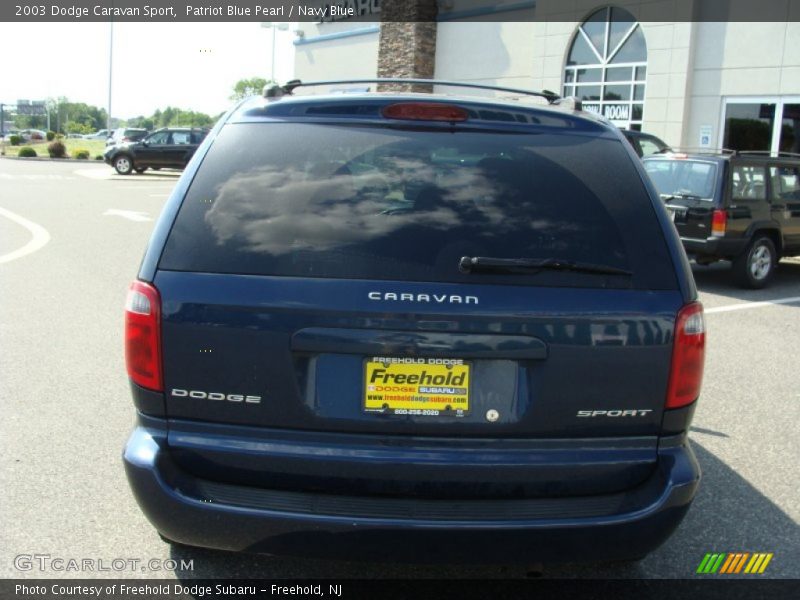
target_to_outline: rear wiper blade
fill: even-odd
[[[632,276],[630,271],[611,266],[553,258],[538,259],[534,258],[507,258],[473,257],[463,256],[459,262],[459,271],[466,273],[535,273],[545,270],[554,270],[613,275]]]
[[[660,196],[665,202],[676,199],[701,199],[701,196],[695,194],[678,192],[675,192],[671,194],[660,194]]]

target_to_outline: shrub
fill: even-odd
[[[58,140],[63,140],[65,136],[63,135],[65,134],[58,133],[55,135],[55,139]]]
[[[66,147],[62,142],[57,140],[52,142],[48,146],[48,153],[51,158],[66,158]]]
[[[23,140],[22,136],[18,135],[13,135],[9,136],[9,141],[12,146],[16,146],[20,145],[23,141]]]
[[[32,133],[31,134],[31,140],[41,141],[45,139],[44,138],[41,134],[34,132]]]
[[[36,151],[30,146],[26,146],[19,149],[18,156],[21,157],[27,158],[32,157],[36,157],[37,155]]]
[[[102,161],[103,160],[103,156],[101,155],[97,155],[93,158],[96,160]]]
[[[53,131],[49,131],[46,133],[46,137],[47,141],[53,141],[56,135],[57,134]]]
[[[89,151],[84,149],[79,149],[81,150],[75,150],[72,155],[72,157],[76,159],[87,160],[90,158],[90,153]]]

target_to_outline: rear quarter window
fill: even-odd
[[[364,126],[276,122],[229,124],[223,128],[206,155],[186,195],[164,249],[159,268],[169,270],[306,277],[569,286],[674,289],[677,285],[664,237],[640,175],[619,140],[559,133],[505,133],[418,131]],[[508,258],[555,258],[600,264],[631,271],[634,277],[558,272],[533,274],[464,274],[457,269],[461,256]]]

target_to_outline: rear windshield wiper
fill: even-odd
[[[672,200],[681,199],[699,200],[704,199],[700,196],[695,194],[687,193],[683,193],[679,191],[671,194],[660,194],[661,199],[665,202],[668,202]]]
[[[554,270],[613,275],[632,276],[630,271],[611,266],[553,258],[538,259],[532,258],[507,258],[473,257],[463,256],[459,262],[459,271],[466,273],[535,273],[545,270]]]

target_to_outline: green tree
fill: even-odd
[[[47,98],[46,103],[50,116],[50,129],[62,133],[87,133],[105,127],[107,114],[105,109],[83,103],[71,102],[65,97]],[[44,129],[47,124],[47,116],[16,116],[15,124],[19,129],[30,128]]]
[[[66,126],[66,133],[88,134],[93,132],[94,128],[91,124],[81,123],[77,121],[70,121]]]
[[[156,121],[154,117],[146,117],[140,114],[140,116],[128,119],[127,122],[127,126],[137,128],[141,128],[149,130],[154,130]]]
[[[173,126],[178,127],[182,126],[187,127],[210,127],[214,121],[210,116],[204,113],[169,106],[161,111],[157,111],[153,114],[152,119],[156,127],[162,127]]]
[[[253,78],[239,80],[233,87],[233,95],[229,96],[232,101],[237,101],[253,95],[260,95],[267,84],[272,82],[260,77],[251,77]]]

